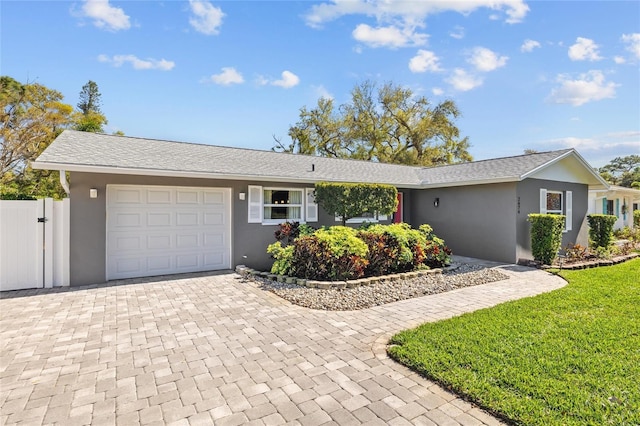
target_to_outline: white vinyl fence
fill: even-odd
[[[0,291],[36,288],[50,288],[56,286],[69,286],[69,198],[59,201],[48,198],[30,201],[0,200]]]

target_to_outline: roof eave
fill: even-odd
[[[112,174],[121,174],[145,176],[179,177],[192,178],[232,180],[251,181],[259,181],[283,183],[290,183],[313,184],[322,181],[328,181],[327,177],[309,178],[278,176],[253,175],[204,172],[197,172],[154,169],[127,168],[107,166],[68,164],[36,161],[31,164],[34,169],[57,170],[62,170],[72,172]],[[416,189],[421,188],[420,184],[392,183],[388,184],[401,188]],[[352,182],[351,180],[331,179],[332,182]]]
[[[513,177],[494,178],[488,179],[472,180],[460,181],[456,182],[436,183],[427,183],[423,182],[419,187],[419,189],[430,189],[437,188],[454,187],[461,186],[478,185],[487,184],[506,183],[519,181],[519,177]]]

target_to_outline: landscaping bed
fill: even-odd
[[[248,278],[258,283],[263,290],[270,291],[294,304],[312,309],[327,310],[358,310],[402,300],[445,292],[460,288],[503,280],[509,278],[499,270],[476,265],[461,265],[443,269],[441,273],[431,273],[411,278],[404,278],[398,275],[394,280],[377,281],[367,285],[361,285],[351,288],[311,288],[295,284],[289,284],[272,280],[260,275],[248,275]]]

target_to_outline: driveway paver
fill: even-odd
[[[435,321],[503,302],[558,289],[566,282],[542,271],[514,266],[501,267],[511,279],[357,311],[341,312],[317,311],[295,306],[233,274],[194,274],[67,289],[22,291],[3,294],[0,303],[0,424],[190,425],[291,424],[308,425],[337,424],[344,425],[371,424],[457,425],[500,424],[495,418],[386,357],[385,345],[391,334],[427,321]]]

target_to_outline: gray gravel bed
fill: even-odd
[[[441,274],[431,274],[416,278],[391,282],[380,283],[348,289],[322,289],[302,287],[297,285],[271,281],[260,277],[251,278],[260,284],[260,288],[270,291],[294,304],[313,309],[342,311],[351,310],[358,310],[406,299],[439,293],[461,288],[508,279],[508,276],[498,270],[476,265],[465,265],[455,266],[446,270]]]

